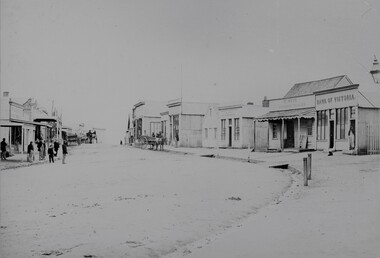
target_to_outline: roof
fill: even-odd
[[[314,81],[299,83],[295,84],[287,93],[284,97],[284,98],[301,96],[306,95],[312,94],[316,91],[328,90],[331,89],[345,86],[352,85],[353,84],[349,78],[345,75],[341,75],[343,76],[340,76]]]
[[[366,91],[359,91],[359,106],[362,107],[380,108],[380,92],[378,91],[370,91],[372,92]]]
[[[256,118],[256,119],[261,121],[266,120],[275,120],[280,119],[305,118],[314,118],[316,113],[316,109],[314,107],[310,108],[296,109],[291,110],[279,111],[273,111],[261,116]]]

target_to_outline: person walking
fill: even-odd
[[[39,154],[39,159],[40,161],[43,160],[43,144],[42,139],[40,139],[37,144],[37,146]]]
[[[1,160],[6,160],[6,150],[7,142],[6,144],[5,139],[4,137],[1,143]]]
[[[43,153],[42,152],[43,157],[43,160],[45,160],[46,154],[46,143],[44,139],[43,141],[42,147]]]
[[[33,142],[31,141],[27,148],[28,157],[28,161],[31,162],[33,162],[34,158],[34,149]]]
[[[66,161],[66,156],[68,153],[67,148],[67,144],[65,140],[62,146],[63,157],[62,160],[62,164],[66,164],[65,159]]]
[[[48,149],[49,161],[49,163],[54,163],[54,151],[53,146],[51,143]]]

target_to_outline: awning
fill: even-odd
[[[55,117],[42,117],[40,118],[35,118],[34,121],[39,122],[57,122],[57,118]]]
[[[256,120],[262,121],[273,120],[285,119],[304,118],[314,118],[316,114],[316,111],[314,107],[312,108],[308,108],[289,110],[273,111],[261,116],[256,118]]]
[[[0,121],[0,127],[10,127],[23,126],[23,123],[18,123],[7,121]]]

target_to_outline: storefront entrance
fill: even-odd
[[[287,148],[293,148],[295,147],[294,140],[294,122],[292,120],[288,120],[287,122],[286,120],[286,126],[287,138],[286,136],[284,147]]]

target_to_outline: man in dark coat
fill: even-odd
[[[49,163],[53,162],[54,164],[54,151],[53,146],[51,143],[48,150],[49,159]]]
[[[55,141],[54,144],[54,152],[55,150],[54,156],[57,156],[59,147],[60,145],[58,141]]]
[[[7,142],[6,144],[5,139],[4,137],[1,143],[1,160],[6,160],[6,150]]]

